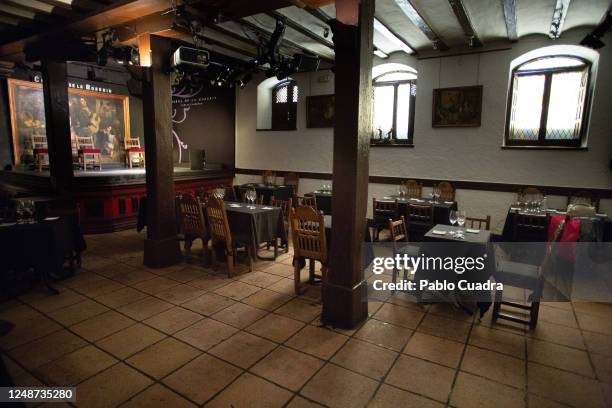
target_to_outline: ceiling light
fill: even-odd
[[[380,58],[385,59],[389,57],[388,54],[385,53],[379,49],[376,49],[373,51],[374,55],[378,56]]]
[[[411,54],[415,51],[410,47],[402,40],[389,30],[385,25],[381,23],[378,19],[374,18],[374,29],[393,43],[400,49],[409,54]]]

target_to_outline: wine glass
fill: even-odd
[[[463,228],[464,225],[466,220],[466,215],[465,211],[457,211],[456,215],[457,219],[457,223],[459,226],[459,227]]]
[[[17,223],[21,223],[23,220],[25,213],[25,209],[24,202],[21,200],[17,200],[15,203],[15,209],[17,221]]]
[[[26,217],[29,223],[34,223],[35,221],[35,202],[32,200],[26,200],[25,203],[26,213],[27,217]]]
[[[451,210],[449,214],[449,221],[453,227],[457,222],[457,211],[453,210]]]

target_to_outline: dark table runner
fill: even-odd
[[[2,263],[0,264],[1,278],[4,281],[9,278],[8,271],[21,272],[31,268],[41,275],[47,285],[51,291],[50,281],[52,276],[62,276],[63,266],[66,256],[71,255],[80,250],[84,241],[80,232],[75,231],[73,223],[67,218],[58,218],[26,224],[20,224],[8,223],[0,225],[0,240],[3,250]]]
[[[293,196],[293,186],[277,185],[269,185],[257,183],[253,183],[251,184],[246,184],[235,186],[236,198],[241,201],[242,194],[245,190],[254,188],[256,192],[258,197],[264,195],[264,204],[270,204],[271,197],[274,196],[276,199],[286,201]]]
[[[227,212],[229,226],[233,237],[239,240],[246,241],[252,248],[253,254],[257,254],[257,249],[260,244],[273,241],[279,237],[283,243],[287,242],[287,237],[284,225],[282,210],[277,207],[271,207],[263,205],[254,205],[254,209],[249,208],[250,204],[227,202],[225,204]]]
[[[473,282],[486,283],[495,273],[495,251],[490,241],[491,237],[490,231],[481,230],[477,233],[464,232],[464,239],[455,239],[448,232],[460,230],[460,227],[438,224],[425,234],[421,248],[421,254],[430,257],[454,258],[463,257],[482,257],[486,254],[485,267],[482,271],[474,270],[458,275],[455,271],[419,270],[415,276],[415,282],[424,279],[429,281],[436,280],[446,280],[456,284],[461,278]],[[476,296],[476,304],[482,317],[492,304],[491,291],[481,291]],[[463,300],[470,300],[469,295],[456,290]],[[461,307],[469,313],[473,312],[461,302]],[[445,235],[433,234],[433,231],[446,231]]]
[[[516,207],[510,207],[505,221],[502,236],[502,241],[507,242],[514,242],[515,216],[519,213],[520,209]],[[599,227],[601,228],[599,235],[601,236],[595,238],[599,239],[604,242],[612,242],[612,222],[606,214],[597,214],[595,219],[600,221]],[[535,237],[535,240],[539,242],[544,242],[547,238],[547,231],[542,231],[541,236]],[[546,210],[549,216],[557,214],[562,215],[566,215],[566,211]]]

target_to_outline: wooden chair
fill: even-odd
[[[31,138],[31,142],[34,161],[34,164],[38,171],[42,171],[43,166],[49,167],[49,153],[46,135],[42,135],[38,133],[32,133]]]
[[[422,240],[424,234],[433,227],[433,211],[434,207],[431,205],[426,205],[408,204],[407,209],[408,226],[411,232],[413,240],[418,241]]]
[[[101,160],[101,154],[100,149],[96,148],[94,144],[92,136],[77,136],[76,140],[78,151],[79,161],[79,165],[82,166],[84,171],[86,171],[89,164],[93,170],[97,166],[100,170],[102,169]]]
[[[133,169],[134,165],[140,167],[145,167],[145,149],[140,146],[140,138],[128,138],[124,140],[126,166]]]
[[[596,217],[596,208],[588,204],[579,203],[576,203],[568,205],[567,210],[567,215],[571,218],[592,218]]]
[[[599,211],[599,206],[600,202],[599,198],[594,196],[591,192],[584,190],[574,192],[568,196],[567,202],[568,206],[572,204],[585,204],[594,207],[596,211]]]
[[[280,208],[282,213],[285,231],[287,238],[289,235],[289,215],[292,208],[292,199],[290,198],[287,200],[280,200],[273,196],[271,197],[270,206],[271,206]],[[288,252],[289,248],[288,241],[285,245],[285,252]],[[268,247],[269,250],[269,244]]]
[[[422,196],[422,184],[418,182],[415,180],[407,180],[404,182],[402,182],[406,192],[406,196],[409,198],[421,198]]]
[[[547,247],[541,266],[531,264],[502,260],[496,266],[496,270],[494,276],[496,282],[504,283],[504,287],[511,286],[531,291],[528,305],[521,303],[503,300],[503,290],[495,290],[493,310],[492,313],[492,321],[497,321],[497,319],[502,319],[529,325],[530,329],[535,329],[538,319],[540,302],[544,281],[544,273],[552,267],[552,254],[555,242],[559,240],[562,235],[563,227],[559,227],[555,232],[552,241]],[[505,313],[500,310],[502,305],[521,310],[525,310],[529,312],[529,319],[525,320],[515,315]]]
[[[270,170],[267,170],[262,173],[262,182],[265,184],[276,184],[276,173]]]
[[[466,217],[466,219],[465,224],[467,228],[471,228],[474,229],[474,228],[482,230],[483,228],[483,223],[485,227],[484,229],[486,230],[490,230],[491,217],[492,216],[488,215],[484,218]]]
[[[249,271],[252,271],[253,263],[253,255],[251,246],[246,238],[232,237],[228,221],[225,205],[223,201],[211,195],[208,199],[205,205],[210,235],[213,240],[225,244],[225,250],[227,258],[228,273],[228,277],[232,277],[234,269],[234,261],[237,256],[237,250],[240,246],[246,248],[248,260]]]
[[[407,254],[412,257],[415,257],[419,255],[419,247],[406,244],[400,245],[400,241],[406,243],[409,241],[408,232],[404,216],[401,216],[399,220],[388,219],[388,229],[390,230],[391,238],[393,245],[393,255],[394,257],[399,254]],[[394,266],[392,280],[396,284],[398,271]],[[405,269],[403,278],[407,280],[407,272]]]
[[[325,231],[324,216],[322,212],[317,212],[314,208],[307,206],[300,206],[291,210],[289,220],[293,244],[295,258],[309,259],[309,281],[314,282],[316,276],[314,272],[314,261],[319,261],[322,265],[321,271],[323,275],[321,279],[325,280],[327,256],[327,245]],[[300,275],[300,266],[294,260],[294,290],[297,295],[302,294],[302,289]]]
[[[391,200],[382,201],[378,200],[373,196],[373,211],[374,229],[375,227],[374,236],[374,240],[378,242],[380,231],[389,228],[388,220],[399,220],[399,209],[397,200],[389,201]]]
[[[209,234],[206,227],[204,215],[200,199],[189,194],[183,194],[179,201],[181,227],[184,237],[185,256],[190,256],[193,242],[198,238],[202,240],[203,252],[203,257],[204,263],[208,263],[208,244]]]
[[[299,177],[297,173],[293,172],[290,172],[285,174],[283,182],[285,186],[291,186],[293,189],[293,194],[291,195],[297,195],[299,190]]]
[[[293,203],[296,207],[305,206],[311,207],[317,211],[317,207],[316,196],[314,195],[310,196],[294,196],[293,201],[292,199]]]
[[[455,190],[451,184],[451,183],[444,181],[439,183],[433,188],[438,191],[439,197],[439,199],[443,201],[455,201]]]

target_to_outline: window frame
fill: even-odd
[[[412,86],[417,87],[417,83],[418,77],[417,73],[407,70],[395,70],[383,73],[372,79],[372,106],[374,111],[375,98],[374,95],[374,88],[386,86],[394,86],[393,115],[392,128],[393,132],[391,136],[390,142],[386,139],[379,139],[375,133],[376,129],[372,128],[371,141],[371,146],[378,146],[385,145],[390,146],[414,146],[414,129],[415,115],[416,91],[412,93]],[[398,93],[399,85],[410,84],[411,88],[410,99],[408,125],[408,135],[407,139],[397,139],[397,113]],[[378,81],[379,78],[396,73],[404,73],[416,75],[417,78],[408,80]]]
[[[271,118],[271,130],[280,131],[290,131],[297,130],[297,107],[299,100],[299,88],[296,80],[288,78],[274,85],[271,90],[272,95]],[[276,102],[276,96],[279,89],[286,86],[287,88],[287,96],[286,109],[283,109],[283,113],[288,115],[287,121],[281,121],[278,117],[280,108],[276,105],[282,105]],[[298,101],[294,102],[294,96],[297,89],[297,93]]]
[[[589,120],[592,92],[591,84],[592,78],[592,62],[580,56],[569,54],[555,54],[533,58],[523,62],[512,69],[510,77],[510,84],[508,88],[507,107],[505,130],[504,135],[504,147],[547,148],[582,148],[586,147],[586,137]],[[559,139],[547,140],[545,137],[553,74],[559,73],[580,72],[586,71],[587,78],[586,82],[582,116],[581,121],[579,135],[578,139]],[[538,136],[538,140],[519,140],[510,138],[510,133],[515,77],[518,76],[534,76],[537,75],[544,75],[544,88],[542,100],[542,108]],[[525,65],[540,60],[554,58],[562,58],[564,57],[581,61],[585,65],[567,67],[538,69],[519,72],[520,68]]]

